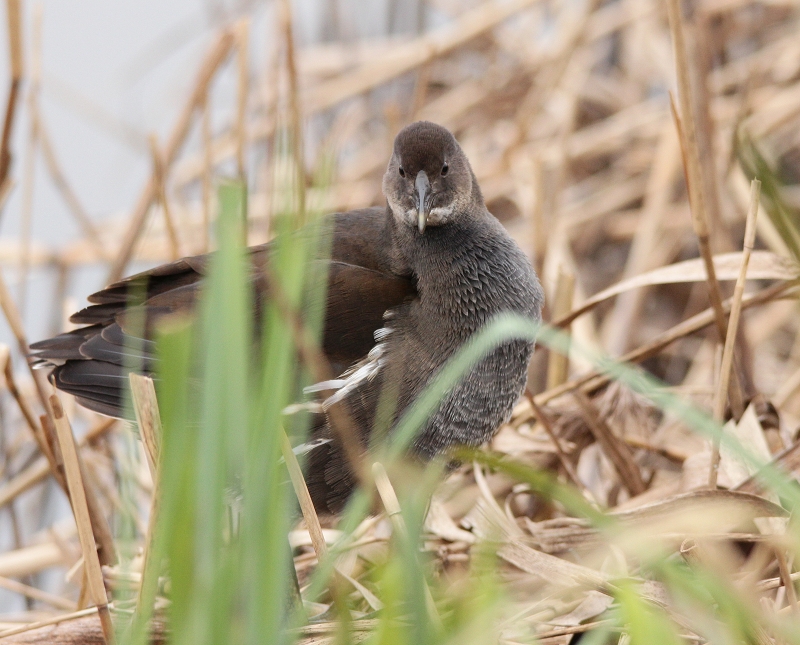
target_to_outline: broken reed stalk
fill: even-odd
[[[59,445],[64,463],[64,471],[83,555],[85,575],[90,598],[97,608],[106,644],[110,645],[114,644],[114,630],[108,605],[108,597],[106,592],[85,491],[84,484],[72,430],[57,396],[53,395],[50,400]]]
[[[295,171],[297,209],[297,227],[303,226],[307,221],[306,204],[306,186],[303,126],[303,111],[300,103],[298,74],[294,40],[292,10],[290,0],[281,0],[280,5],[281,23],[285,45],[286,65],[286,70],[288,78],[290,133]]]
[[[22,25],[20,0],[6,0],[9,52],[10,82],[2,133],[2,140],[0,140],[0,187],[5,187],[10,180],[8,176],[12,160],[12,154],[10,150],[13,127],[18,103],[19,91],[23,75]]]
[[[160,459],[162,428],[153,378],[131,372],[129,376],[130,387],[134,412],[154,482],[157,476]]]
[[[285,431],[281,428],[281,451],[297,498],[317,557],[320,561],[327,556],[327,546],[322,529],[299,463],[290,443]]]
[[[153,540],[159,517],[161,496],[160,491],[160,460],[162,433],[162,424],[153,379],[133,372],[129,376],[132,402],[137,423],[149,465],[153,484],[150,512],[142,557],[142,578],[138,588],[137,603],[137,610],[140,615],[150,615],[153,609],[152,605],[145,607],[145,603],[150,604],[154,599],[160,571],[160,562],[153,562],[152,553]]]
[[[727,400],[726,394],[730,391],[729,386],[734,357],[734,352],[742,308],[742,301],[749,262],[756,236],[756,225],[759,203],[761,182],[755,178],[751,184],[749,211],[747,215],[741,267],[735,286],[720,370],[718,387],[715,393],[713,415],[714,419],[721,424],[724,418],[725,407]],[[711,465],[709,475],[709,484],[710,488],[716,488],[720,456],[719,449],[719,439],[714,439],[713,444]]]
[[[201,65],[192,91],[172,131],[164,151],[164,163],[165,171],[169,169],[176,159],[186,140],[190,131],[195,113],[203,104],[213,77],[230,52],[235,40],[234,32],[227,28],[217,38]],[[134,248],[141,234],[153,201],[157,197],[155,183],[151,175],[145,185],[135,206],[121,243],[118,255],[113,264],[106,282],[110,284],[119,281],[134,252]]]

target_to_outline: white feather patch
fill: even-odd
[[[386,349],[385,339],[392,333],[392,329],[386,326],[376,330],[373,334],[377,344],[372,348],[365,359],[347,370],[339,378],[317,383],[303,389],[306,394],[324,391],[336,390],[336,392],[321,402],[321,410],[326,410],[336,403],[342,401],[361,384],[372,379],[377,375],[384,363],[384,356]],[[384,320],[392,317],[391,309],[384,313]]]
[[[314,413],[319,413],[323,411],[320,403],[316,401],[308,401],[310,402],[294,403],[287,406],[282,410],[282,415],[288,416],[304,411],[308,411]]]
[[[298,457],[304,456],[321,446],[332,442],[332,438],[317,438],[300,444],[292,449],[293,453]],[[284,463],[284,458],[280,457],[279,463]]]
[[[324,410],[341,401],[345,398],[362,383],[373,379],[378,373],[384,362],[383,356],[385,349],[384,343],[379,343],[372,348],[364,361],[356,366],[349,374],[345,373],[346,378],[343,386],[334,394],[325,399],[322,404]]]

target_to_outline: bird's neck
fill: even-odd
[[[416,281],[421,315],[426,317],[429,324],[435,322],[447,336],[459,342],[473,333],[500,312],[510,310],[523,312],[526,296],[514,281],[520,279],[518,250],[500,224],[481,207],[480,216],[470,215],[439,227],[431,227],[421,235],[415,235],[409,259],[410,270]]]

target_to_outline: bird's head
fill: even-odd
[[[394,215],[399,223],[417,228],[421,234],[427,227],[446,224],[466,211],[475,198],[481,199],[469,162],[453,135],[445,128],[430,122],[420,121],[409,125],[399,132],[394,142],[393,153],[383,180],[383,192]]]

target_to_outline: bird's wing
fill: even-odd
[[[158,322],[166,317],[193,313],[210,256],[204,255],[178,260],[127,278],[90,296],[91,305],[72,316],[70,321],[86,326],[31,345],[32,354],[40,363],[55,366],[51,377],[58,388],[75,395],[84,407],[112,416],[122,416],[124,387],[130,371],[150,373],[155,369],[154,332]],[[334,369],[342,370],[365,356],[375,343],[374,332],[383,326],[383,312],[414,295],[414,286],[408,279],[382,270],[387,265],[376,252],[382,214],[379,208],[333,215],[334,230],[333,258],[326,260],[329,286],[327,292],[323,347]],[[269,257],[270,245],[249,248],[252,269],[251,281],[256,303],[263,303],[268,295],[262,271]]]

